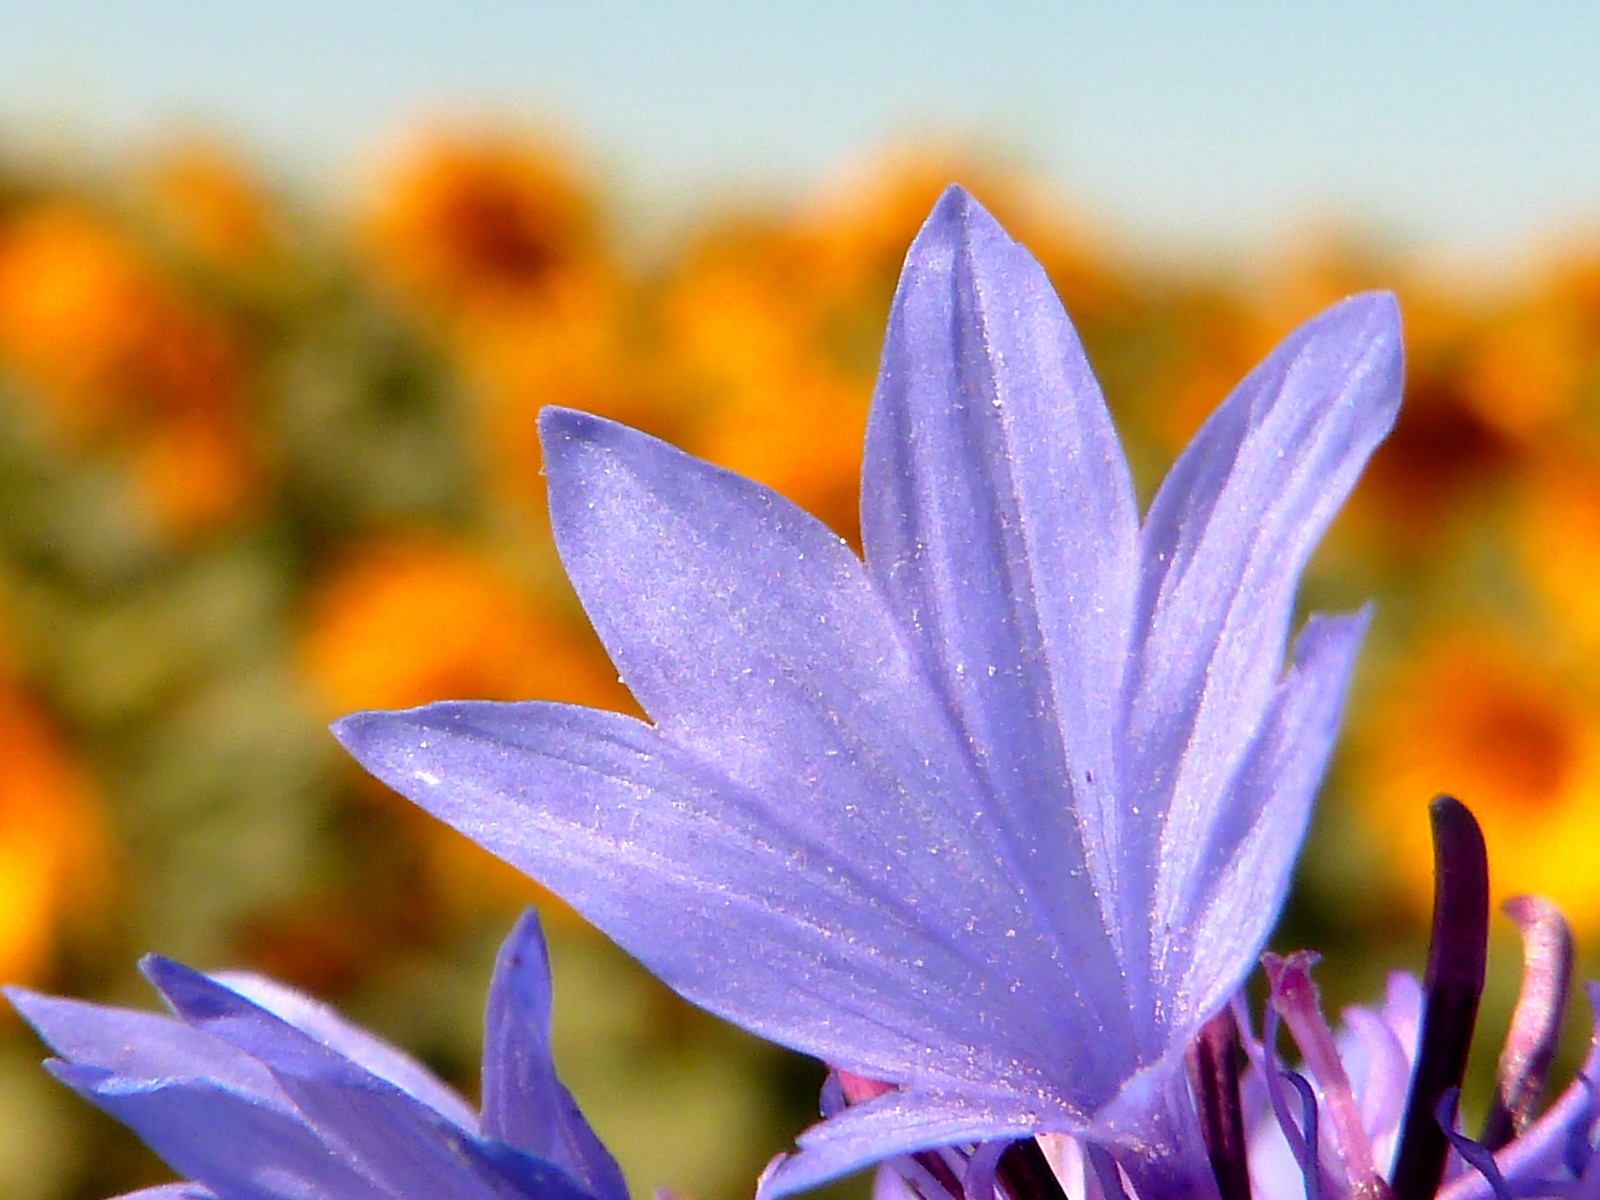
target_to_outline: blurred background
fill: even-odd
[[[252,966],[326,997],[471,1091],[492,952],[522,904],[539,904],[554,942],[558,1065],[637,1188],[735,1200],[813,1111],[820,1071],[704,1018],[653,983],[556,901],[359,775],[324,731],[337,714],[448,697],[547,698],[629,709],[554,560],[533,418],[552,402],[623,419],[778,488],[855,540],[856,469],[883,323],[904,249],[941,188],[963,181],[1044,261],[1078,324],[1147,495],[1187,437],[1239,377],[1297,323],[1356,288],[1395,288],[1407,321],[1409,389],[1403,418],[1312,568],[1306,607],[1379,606],[1348,725],[1278,948],[1318,947],[1328,1007],[1377,998],[1385,970],[1421,967],[1430,878],[1425,801],[1448,788],[1475,806],[1489,837],[1498,896],[1539,890],[1566,908],[1592,971],[1600,961],[1600,882],[1591,841],[1600,813],[1600,484],[1600,11],[1588,6],[1343,5],[1337,15],[1246,4],[931,8],[878,0],[776,6],[435,4],[103,5],[14,0],[0,47],[0,746],[0,981],[143,1005],[134,959],[152,949],[207,967]],[[0,1194],[25,1200],[98,1197],[168,1178],[160,1164],[39,1071],[40,1047],[8,1010],[0,1013]],[[1492,1062],[1518,977],[1518,944],[1500,921],[1479,1076]]]

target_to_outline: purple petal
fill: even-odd
[[[1137,515],[1128,470],[1101,395],[1067,316],[1039,264],[966,193],[952,187],[941,200],[911,248],[892,309],[866,446],[862,501],[868,567],[951,710],[957,714],[993,803],[990,816],[1013,849],[1020,880],[1052,929],[1072,928],[1098,912],[1103,934],[1091,957],[1073,960],[1084,975],[1115,979],[1118,929],[1101,901],[1114,895],[1114,848],[1099,836],[1117,799],[1116,734],[1137,579]]]
[[[919,1200],[918,1193],[913,1190],[893,1165],[883,1165],[875,1172],[870,1200]],[[776,1162],[780,1162],[788,1156],[781,1156]]]
[[[5,994],[61,1059],[46,1064],[59,1080],[136,1132],[173,1170],[239,1200],[276,1200],[293,1195],[332,1194],[350,1200],[388,1200],[387,1193],[333,1155],[264,1066],[232,1046],[169,1017],[42,995],[11,987]],[[298,1193],[287,1186],[290,1180],[306,1184]]]
[[[1157,927],[1172,930],[1172,938],[1189,950],[1164,988],[1182,1011],[1201,1015],[1214,1010],[1241,986],[1250,964],[1276,921],[1311,813],[1315,792],[1336,739],[1350,675],[1369,616],[1312,619],[1298,640],[1293,665],[1278,686],[1262,730],[1229,786],[1230,801],[1201,832],[1200,844],[1183,848],[1190,865],[1184,876],[1162,880],[1180,889],[1158,897]]]
[[[668,740],[726,786],[748,793],[770,810],[759,817],[841,846],[857,865],[893,875],[893,889],[926,923],[958,928],[973,911],[966,889],[950,889],[950,874],[965,871],[1004,902],[1018,902],[1003,859],[972,835],[985,824],[980,789],[959,737],[860,563],[838,537],[777,495],[621,426],[547,408],[542,417],[554,526],[570,576],[622,676]]]
[[[385,1041],[352,1024],[328,1006],[300,992],[259,975],[240,972],[218,972],[211,979],[303,1032],[319,1043],[423,1101],[452,1122],[471,1129],[478,1118],[464,1100],[416,1060]]]
[[[1037,265],[961,192],[948,193],[917,240],[896,300],[870,432],[862,508],[870,571],[829,531],[776,495],[623,427],[560,409],[541,416],[556,545],[596,630],[654,725],[560,706],[457,704],[346,719],[336,733],[373,773],[560,893],[682,994],[764,1035],[905,1089],[891,1104],[856,1107],[815,1130],[770,1184],[783,1190],[910,1147],[1039,1128],[1100,1135],[1138,1127],[1180,1076],[1183,1043],[1248,970],[1277,908],[1330,743],[1360,622],[1313,622],[1286,677],[1283,662],[1294,590],[1304,560],[1395,413],[1399,359],[1392,302],[1357,299],[1305,327],[1244,382],[1174,469],[1139,532],[1123,457],[1075,337]],[[509,1058],[487,1121],[545,1145],[555,1135],[528,1115],[555,1084],[546,1062]],[[536,1025],[547,1016],[542,993],[524,1002]]]
[[[218,1200],[209,1189],[191,1182],[179,1182],[146,1188],[133,1193],[127,1193],[112,1200]]]
[[[939,758],[951,756],[952,730],[924,696],[926,687],[860,561],[834,533],[776,494],[632,430],[579,413],[547,409],[540,415],[553,524],[562,560],[592,622],[630,690],[664,733],[719,763],[732,779],[753,787],[791,785],[797,767],[822,772],[859,792],[864,766],[886,784],[923,780],[930,769],[961,772],[960,761],[919,768],[909,742],[920,734]],[[870,748],[882,765],[864,762],[851,732],[883,719],[912,721],[914,729]]]
[[[1351,1078],[1352,1087],[1360,1105],[1362,1120],[1372,1144],[1373,1161],[1380,1174],[1387,1178],[1391,1170],[1413,1066],[1412,1059],[1394,1030],[1378,1013],[1362,1008],[1351,1008],[1342,1015],[1347,1035],[1340,1039],[1341,1053]]]
[[[1124,933],[1144,940],[1157,936],[1143,906],[1147,897],[1179,894],[1213,823],[1234,800],[1229,785],[1268,711],[1282,669],[1295,589],[1302,566],[1396,416],[1400,395],[1401,360],[1397,309],[1391,296],[1369,295],[1348,300],[1300,328],[1251,373],[1207,422],[1164,480],[1141,532],[1143,575],[1137,622],[1140,646],[1130,682],[1123,779],[1128,786],[1120,839]],[[1129,957],[1134,995],[1153,995],[1142,977],[1161,952]]]
[[[1385,998],[1381,1013],[1383,1020],[1395,1033],[1409,1060],[1415,1058],[1419,1042],[1424,1000],[1421,984],[1415,976],[1403,971],[1396,971],[1389,974],[1386,983]]]
[[[289,1103],[269,1071],[247,1055],[170,1017],[41,994],[15,986],[3,990],[20,1014],[63,1061],[99,1071],[104,1077],[120,1077],[137,1082],[154,1080],[201,1081],[215,1089],[238,1093],[251,1103],[288,1110]]]
[[[848,814],[832,831],[814,828],[814,806],[741,789],[630,717],[558,705],[451,703],[395,714],[359,714],[334,727],[341,741],[373,774],[568,899],[650,969],[691,999],[766,1036],[861,1074],[883,1079],[960,1081],[975,1093],[1050,1095],[1067,1063],[1093,1086],[1105,1086],[1095,1071],[1121,1073],[1126,1048],[1107,1037],[1073,1039],[1071,1017],[1085,1008],[1071,992],[1075,974],[1036,962],[1019,971],[1001,955],[1024,938],[988,933],[987,916],[1006,884],[960,837],[971,829],[930,822],[921,830],[879,832],[866,812]],[[932,919],[894,884],[926,869],[928,856],[953,864],[939,908],[962,905],[971,921],[965,927],[937,909]],[[1075,1098],[1058,1097],[1059,1119],[1076,1124]]]
[[[953,935],[981,954],[981,937],[961,938],[979,920],[1029,945],[1052,935],[1018,885],[1011,849],[998,839],[962,733],[931,685],[861,563],[840,539],[777,494],[697,460],[643,434],[584,415],[546,409],[542,417],[554,528],[567,570],[620,673],[668,740],[720,781],[765,809],[750,824],[793,829],[810,841],[838,846],[843,863],[884,883],[935,937]],[[970,886],[951,887],[952,876],[970,880]]]
[[[627,1190],[620,1169],[589,1126],[566,1088],[557,1079],[550,1053],[551,987],[548,958],[537,915],[531,908],[524,914],[500,950],[488,999],[483,1066],[483,1108],[481,1128],[484,1135],[563,1167],[576,1178],[586,1182],[599,1200],[626,1200]]]
[[[61,1082],[131,1129],[177,1173],[195,1179],[229,1200],[298,1200],[312,1196],[337,1197],[341,1200],[393,1200],[394,1192],[378,1184],[342,1154],[330,1151],[328,1141],[291,1107],[269,1107],[244,1094],[203,1081],[126,1076],[83,1064],[53,1061],[46,1065]]]
[[[849,1108],[835,1117],[811,1127],[797,1138],[798,1152],[774,1161],[764,1174],[757,1192],[757,1200],[774,1200],[818,1185],[885,1159],[954,1144],[1019,1138],[1030,1133],[1027,1119],[1007,1109],[984,1110],[964,1098],[892,1092],[876,1100]]]
[[[532,1175],[546,1191],[547,1200],[583,1200],[585,1194],[550,1165],[522,1161],[510,1151],[482,1143],[473,1133],[444,1118],[438,1111],[218,982],[169,960],[151,956],[144,963],[144,971],[184,1020],[264,1062],[314,1130],[335,1150],[396,1195],[419,1194],[446,1200],[526,1200],[519,1174]]]
[[[588,753],[565,747],[587,735],[566,717],[555,750],[503,720],[492,738],[534,751],[519,765],[489,744],[478,747],[475,760],[489,771],[464,784],[456,757],[386,734],[387,780],[459,826],[484,823],[447,794],[467,788],[492,804],[537,788],[540,804],[579,809],[587,826],[606,821],[599,843],[560,864],[533,846],[509,856],[576,904],[683,993],[751,1027],[867,1073],[903,1082],[953,1071],[944,1060],[973,1059],[972,1086],[1038,1089],[1020,1077],[1040,1072],[1071,1107],[1100,1103],[1135,1070],[1138,1051],[1105,929],[1076,919],[1059,923],[1032,891],[1026,860],[1054,842],[1048,829],[1017,845],[973,763],[969,745],[856,558],[836,537],[779,497],[630,430],[576,414],[547,411],[543,418],[554,525],[569,572],[621,672],[659,723],[660,738],[628,748],[627,789],[662,793],[651,803],[614,797],[616,780],[599,779],[599,793],[550,796],[542,757]],[[782,962],[842,925],[867,946],[888,911],[899,926],[866,951],[882,961],[862,979],[795,970],[788,983],[750,979],[741,966],[753,945]],[[604,853],[620,839],[632,846],[644,806],[654,827],[645,855],[671,860],[664,873],[692,880],[704,925],[659,901]],[[718,913],[723,885],[761,894],[743,907],[753,937],[740,948]],[[739,851],[717,865],[694,853],[706,822],[738,832]],[[792,986],[827,1000],[828,1021],[794,1007]],[[939,996],[952,991],[974,998],[957,1017]],[[613,725],[594,731],[602,756],[614,755]],[[917,1034],[954,1024],[962,1036],[934,1041]],[[838,1040],[836,1031],[880,1027],[875,1035]],[[986,1076],[991,1063],[1018,1082],[1004,1086]],[[1088,883],[1051,882],[1092,900]],[[656,762],[643,776],[628,773],[644,755]],[[885,1042],[885,1010],[903,1016]],[[352,745],[371,768],[374,750]]]

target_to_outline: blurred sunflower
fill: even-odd
[[[219,318],[187,302],[119,231],[81,207],[61,201],[23,210],[0,227],[0,358],[41,402],[45,434],[68,452],[107,454],[130,471],[154,525],[180,539],[210,530],[237,516],[252,500],[259,482],[244,417],[245,370],[240,346]]]
[[[510,500],[516,510],[542,514],[544,501],[536,429],[537,410],[549,403],[577,407],[666,433],[632,330],[637,321],[637,289],[606,252],[595,195],[555,151],[502,134],[437,132],[413,140],[390,166],[368,204],[360,235],[369,269],[409,312],[441,339],[469,386],[480,436],[480,455],[495,493]]]
[[[1580,438],[1572,437],[1566,447],[1547,450],[1529,462],[1519,481],[1512,513],[1512,531],[1520,568],[1554,622],[1553,634],[1573,647],[1579,657],[1591,660],[1600,650],[1600,447],[1584,450]]]
[[[359,234],[370,268],[415,313],[445,328],[541,312],[561,305],[574,281],[581,282],[600,253],[596,200],[557,153],[499,133],[435,131],[412,138],[389,165],[367,205]]]
[[[1114,270],[1095,247],[1098,241],[1036,183],[977,149],[952,143],[941,147],[924,145],[876,156],[864,171],[842,173],[805,211],[801,223],[815,239],[826,270],[829,292],[852,292],[869,306],[868,313],[880,327],[908,246],[939,196],[953,182],[975,193],[1016,239],[1031,248],[1073,313],[1075,323],[1092,327],[1109,315],[1120,312],[1131,298],[1126,275]]]
[[[1455,551],[1457,540],[1501,498],[1527,450],[1500,397],[1490,399],[1493,326],[1454,289],[1429,276],[1418,264],[1400,264],[1346,232],[1331,230],[1307,236],[1268,278],[1239,298],[1235,311],[1242,324],[1230,324],[1225,309],[1209,323],[1211,342],[1221,349],[1220,357],[1206,352],[1207,341],[1199,341],[1207,367],[1197,371],[1179,364],[1179,373],[1211,380],[1249,368],[1299,319],[1355,292],[1377,286],[1397,291],[1406,341],[1406,393],[1397,427],[1375,456],[1334,531],[1332,549],[1336,554],[1343,540],[1355,537],[1363,557],[1376,556],[1414,578],[1420,560],[1439,564]],[[1169,430],[1170,439],[1186,438],[1215,396],[1198,395],[1178,382],[1179,419]]]
[[[631,700],[583,619],[545,605],[495,560],[445,535],[413,529],[350,546],[313,587],[304,608],[298,655],[302,671],[323,712],[331,718],[359,709],[408,707],[443,698],[544,699],[617,709],[631,709]],[[522,875],[408,805],[394,803],[384,808],[417,836],[434,893],[445,902],[471,909],[484,901],[500,908],[538,895],[547,911],[559,906]]]
[[[855,537],[857,476],[875,364],[855,346],[864,335],[865,313],[840,305],[816,241],[789,224],[748,220],[723,222],[703,234],[681,261],[661,297],[661,347],[685,412],[684,444],[690,451],[780,491],[848,537]]]
[[[351,545],[313,586],[304,609],[299,658],[324,710],[333,715],[371,707],[407,707],[445,698],[550,699],[616,709],[629,701],[582,617],[566,623],[496,560],[443,533],[410,529]]]
[[[142,177],[142,193],[159,232],[185,255],[219,275],[253,274],[270,264],[282,248],[281,220],[261,183],[244,163],[216,142],[193,140],[168,145],[154,154]]]
[[[1494,855],[1493,879],[1498,898],[1533,892],[1549,898],[1580,928],[1600,927],[1600,876],[1593,870],[1593,830],[1600,813],[1600,706],[1498,624],[1462,625],[1438,634],[1393,663],[1376,696],[1358,709],[1350,759],[1350,788],[1366,820],[1371,845],[1386,859],[1419,920],[1428,912],[1432,893],[1430,834],[1423,800],[1443,790],[1470,803]]]
[[[112,891],[110,838],[96,785],[43,712],[10,679],[0,678],[0,743],[6,747],[6,769],[0,773],[0,982],[39,983],[48,977],[63,930],[86,930],[105,916]]]
[[[1465,349],[1462,366],[1463,388],[1467,401],[1484,421],[1507,436],[1525,442],[1550,434],[1576,413],[1585,370],[1594,363],[1596,348],[1581,312],[1558,293],[1543,286],[1532,295],[1489,314]]]

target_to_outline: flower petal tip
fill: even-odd
[[[540,959],[547,958],[546,944],[538,909],[529,905],[520,915],[505,943],[505,949],[518,960],[525,958],[530,952]]]
[[[330,724],[329,729],[335,740],[348,752],[359,759],[361,746],[366,742],[376,722],[374,718],[382,719],[383,713],[369,710],[349,714],[336,720]]]
[[[974,211],[982,213],[986,212],[980,202],[963,186],[953,182],[944,189],[929,216],[928,222],[953,220],[958,221],[963,220]]]
[[[615,427],[614,423],[592,414],[573,409],[557,406],[546,406],[539,413],[537,418],[541,443],[547,455],[558,442],[574,440],[590,440],[603,430]]]
[[[1403,365],[1402,320],[1397,295],[1388,291],[1369,291],[1352,295],[1311,320],[1304,328],[1307,335],[1343,340],[1367,347],[1370,355],[1396,376],[1391,407],[1398,409],[1400,400],[1398,375]]]
[[[44,1009],[55,1002],[55,998],[18,985],[0,985],[0,994],[6,999],[21,1018],[37,1031],[42,1032],[40,1028],[40,1018]]]
[[[1010,236],[988,210],[969,191],[957,184],[951,184],[942,194],[920,229],[907,254],[907,265],[948,261],[952,252],[959,248],[995,243],[1003,246],[1014,244]]]
[[[330,731],[346,752],[369,769],[374,760],[395,749],[413,748],[415,734],[429,727],[429,705],[408,709],[359,711],[341,718],[330,725]]]
[[[202,1021],[227,1015],[239,998],[223,985],[188,966],[158,954],[147,954],[139,959],[138,970],[170,1005],[188,1021]]]

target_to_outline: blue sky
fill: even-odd
[[[742,186],[777,191],[810,185],[890,144],[950,132],[987,145],[1054,181],[1101,226],[1155,248],[1236,251],[1265,244],[1286,227],[1333,213],[1466,260],[1512,260],[1554,231],[1600,226],[1600,4],[1570,0],[1541,3],[1280,3],[967,4],[864,0],[717,4],[678,0],[552,4],[486,0],[353,0],[181,3],[10,0],[0,44],[0,147],[57,141],[121,154],[173,122],[224,133],[278,170],[335,193],[355,177],[353,165],[419,113],[505,114],[562,131],[642,210],[674,213]]]

